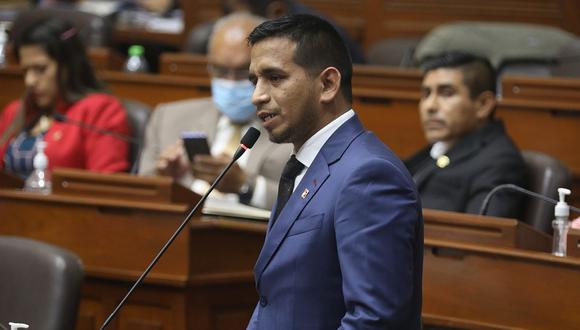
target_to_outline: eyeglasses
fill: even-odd
[[[235,68],[212,64],[208,64],[208,70],[211,76],[218,78],[221,78],[235,80],[245,80],[249,78],[249,63],[248,66]]]

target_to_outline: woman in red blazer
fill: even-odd
[[[49,19],[37,22],[25,29],[15,40],[14,49],[24,74],[25,93],[21,100],[11,102],[0,115],[0,168],[26,178],[33,170],[32,160],[36,152],[36,144],[43,139],[47,144],[45,152],[49,160],[49,169],[57,167],[77,168],[103,172],[114,172],[127,170],[129,166],[129,147],[128,143],[116,137],[99,133],[95,130],[84,128],[72,122],[81,122],[92,126],[117,132],[123,135],[129,134],[128,121],[122,105],[116,98],[104,93],[102,86],[97,80],[88,60],[85,49],[75,28],[62,20]],[[55,113],[66,116],[69,120],[62,122],[53,120]]]

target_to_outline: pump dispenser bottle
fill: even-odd
[[[571,194],[571,190],[563,188],[558,188],[559,200],[555,208],[555,218],[552,223],[553,231],[553,244],[552,253],[553,255],[562,257],[566,256],[566,243],[567,235],[569,227],[569,205],[565,201],[565,196]]]
[[[46,145],[46,141],[39,141],[37,144],[37,152],[33,159],[34,170],[26,180],[25,183],[25,190],[33,192],[37,192],[45,194],[49,194],[51,191],[51,178],[50,173],[48,170],[48,158],[44,152]]]

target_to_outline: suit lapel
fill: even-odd
[[[434,160],[429,156],[426,156],[428,157],[424,159],[425,164],[420,166],[418,171],[413,175],[414,180],[419,190],[424,185],[437,169],[437,167]]]
[[[364,131],[361,123],[356,115],[338,129],[325,144],[316,157],[278,217],[275,223],[272,226],[272,218],[269,222],[269,228],[264,245],[261,252],[254,269],[256,276],[256,282],[259,286],[259,281],[263,272],[282,243],[291,227],[307,204],[314,198],[321,187],[329,177],[329,165],[337,161],[356,137]]]
[[[293,193],[273,225],[270,218],[270,227],[262,250],[255,267],[255,273],[261,275],[263,271],[279,247],[286,236],[289,230],[300,214],[303,209],[316,194],[320,187],[329,176],[328,166],[322,157],[317,157]],[[308,193],[304,193],[305,189],[308,189]]]
[[[492,138],[497,134],[497,130],[501,129],[501,124],[497,122],[492,122],[476,131],[469,134],[457,142],[449,151],[446,155],[449,159],[449,167],[453,167],[465,159],[473,157],[473,154],[479,152],[483,145],[489,142],[488,140]],[[414,175],[414,179],[419,190],[429,179],[433,174],[442,169],[437,166],[437,162],[430,157],[429,148],[424,151],[423,160],[428,163],[418,172]]]

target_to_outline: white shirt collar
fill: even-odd
[[[341,126],[349,119],[355,115],[354,110],[351,109],[338,117],[317,132],[305,142],[303,146],[296,153],[296,157],[306,168],[310,167],[315,158],[323,146],[336,130]]]
[[[437,159],[448,151],[449,147],[450,146],[448,142],[440,141],[438,141],[433,144],[430,150],[430,154],[431,158],[436,160]]]

